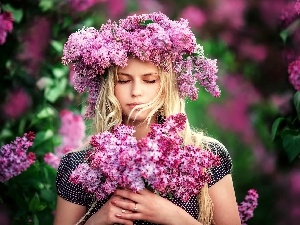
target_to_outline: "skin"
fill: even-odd
[[[171,225],[202,225],[184,210],[166,199],[159,196],[145,189],[139,192],[135,193],[128,190],[116,190],[114,194],[85,224],[88,225],[111,225],[116,224],[133,225],[133,220],[143,220],[158,224]],[[128,121],[129,114],[134,108],[131,103],[146,103],[152,100],[156,95],[159,89],[160,81],[158,75],[158,69],[153,64],[135,59],[129,59],[127,67],[118,69],[118,82],[115,86],[115,95],[119,101],[122,109],[124,124],[135,126],[136,131],[135,135],[138,140],[143,137],[148,133],[148,129],[143,122],[148,112],[147,111],[140,113],[134,120],[135,112]],[[229,174],[208,189],[214,205],[214,220],[217,225],[241,225],[240,221],[238,211],[231,175]],[[87,211],[86,207],[69,202],[58,196],[56,213],[54,225],[75,225]],[[156,122],[154,117],[152,122]]]

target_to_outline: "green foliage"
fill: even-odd
[[[300,147],[299,149],[300,143],[300,93],[299,91],[295,93],[294,97],[294,101],[295,112],[296,110],[295,116],[284,117],[280,117],[275,120],[272,127],[272,140],[275,141],[279,141],[282,145],[285,150],[290,161],[291,162],[297,158],[300,154]]]

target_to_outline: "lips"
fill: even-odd
[[[138,105],[139,105],[143,103],[129,103],[131,104],[126,104],[131,108],[133,108]]]

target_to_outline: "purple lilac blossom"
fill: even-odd
[[[188,145],[184,146],[183,140],[178,133],[184,129],[187,117],[183,114],[177,114],[167,118],[164,124],[153,124],[148,136],[138,141],[133,136],[134,131],[133,127],[126,126],[122,124],[118,126],[111,132],[106,131],[93,136],[90,143],[92,148],[87,155],[88,163],[82,164],[72,172],[70,179],[71,183],[81,184],[86,191],[93,193],[99,200],[115,191],[118,188],[126,188],[134,191],[138,191],[149,186],[156,191],[165,196],[170,193],[184,201],[188,201],[191,195],[196,195],[206,182],[210,180],[209,174],[204,169],[220,164],[219,157],[210,152],[202,150],[193,146]]]
[[[84,28],[70,35],[64,46],[62,61],[64,65],[73,64],[75,73],[74,80],[74,88],[80,93],[88,91],[88,110],[85,116],[89,118],[94,115],[96,100],[98,96],[100,87],[99,83],[108,68],[112,66],[118,66],[123,67],[127,65],[128,57],[132,55],[144,61],[149,61],[166,71],[170,71],[172,65],[172,69],[178,76],[178,81],[180,96],[184,98],[187,97],[193,100],[198,99],[198,91],[195,85],[197,81],[209,92],[216,97],[220,95],[220,91],[216,83],[217,78],[216,74],[218,70],[216,64],[216,60],[211,60],[205,57],[202,46],[196,43],[196,39],[189,26],[187,20],[182,18],[178,21],[172,21],[165,14],[156,11],[155,13],[129,16],[125,19],[121,19],[118,24],[109,20],[106,24],[103,24],[99,30],[92,27],[88,28]]]
[[[12,13],[8,12],[2,12],[4,13],[0,14],[0,45],[4,44],[6,40],[7,34],[8,32],[12,31],[13,27],[13,17]]]
[[[298,59],[290,63],[288,67],[289,79],[290,82],[297,91],[300,91],[300,59]]]
[[[31,152],[28,154],[26,154],[27,149],[33,145],[34,136],[35,136],[33,132],[28,132],[23,135],[23,137],[18,137],[12,142],[1,147],[0,152],[0,182],[4,182],[20,174],[27,169],[30,165],[34,163],[36,158],[35,154]]]
[[[279,24],[283,30],[284,29],[286,28],[291,24],[298,18],[299,18],[299,14],[295,6],[295,2],[288,2],[284,8],[283,8],[279,17]]]
[[[247,194],[243,202],[241,202],[238,206],[239,213],[242,224],[242,225],[246,225],[246,223],[245,222],[249,220],[249,219],[253,217],[254,213],[253,213],[258,204],[258,195],[256,190],[252,189],[250,189]]]

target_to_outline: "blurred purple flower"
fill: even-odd
[[[253,213],[258,204],[257,199],[258,201],[258,195],[256,190],[252,189],[250,189],[247,194],[243,202],[240,203],[238,207],[242,225],[246,225],[246,223],[245,222],[249,220],[249,219],[253,217],[254,213]]]
[[[258,6],[260,11],[260,15],[265,23],[272,28],[276,29],[278,25],[278,19],[280,15],[282,10],[286,5],[286,0],[275,0],[277,1],[271,0],[260,0]]]
[[[290,82],[297,91],[300,91],[300,59],[298,59],[290,63],[288,67],[289,79]]]
[[[102,2],[106,2],[109,0],[68,0],[69,5],[70,3],[71,8],[78,12],[82,12],[87,10],[97,4]]]
[[[281,114],[285,114],[289,112],[291,110],[291,106],[290,101],[293,97],[293,92],[290,91],[282,94],[275,94],[271,95],[270,99],[274,106],[278,109]]]
[[[203,10],[195,6],[190,5],[186,7],[181,11],[181,12],[179,16],[180,18],[184,18],[188,20],[189,21],[189,25],[193,28],[197,28],[197,29],[201,27],[205,24],[206,20],[207,20],[206,15]]]
[[[243,41],[242,44],[239,45],[239,51],[241,55],[242,56],[250,59],[257,62],[261,62],[264,61],[267,55],[267,51],[266,46],[259,44],[254,44],[250,40],[246,41]]]
[[[6,117],[13,119],[17,119],[25,113],[31,105],[31,98],[24,90],[20,88],[9,93],[5,102],[1,107]]]
[[[27,149],[32,146],[35,134],[32,132],[28,132],[23,135],[23,137],[18,137],[12,142],[1,147],[0,152],[0,182],[4,182],[12,178],[13,177],[18,175],[27,169],[30,165],[34,163],[36,158],[35,154],[31,152],[27,155],[26,154]]]
[[[61,158],[54,154],[50,152],[48,153],[47,153],[44,155],[44,159],[45,163],[46,163],[52,167],[56,169],[58,168]]]
[[[219,24],[224,24],[224,23],[230,27],[236,29],[240,28],[244,26],[244,15],[246,7],[246,4],[244,0],[217,0],[215,2],[213,10],[211,14],[210,20],[212,20],[218,23]]]
[[[19,54],[18,54],[17,58],[25,63],[27,72],[32,75],[37,76],[41,65],[43,61],[46,48],[48,47],[50,41],[51,31],[51,24],[48,19],[44,17],[40,17],[33,20],[30,26],[26,31],[21,38],[20,43],[23,43],[23,48]]]
[[[107,10],[108,16],[109,18],[114,19],[118,18],[125,12],[126,8],[127,1],[125,0],[110,0],[106,3],[107,7],[108,11]]]
[[[7,32],[10,32],[13,28],[13,18],[12,13],[8,12],[2,12],[4,13],[0,14],[0,45],[4,44],[6,40],[7,34]]]
[[[299,13],[297,11],[295,6],[295,2],[287,2],[284,8],[282,9],[278,19],[279,19],[279,24],[282,29],[284,29],[288,27],[291,24],[298,18],[300,17]]]
[[[156,0],[144,0],[142,1],[137,1],[138,6],[139,10],[140,11],[135,13],[137,14],[150,13],[152,12],[159,11],[164,11],[164,7],[161,2],[160,2]]]
[[[300,0],[296,0],[298,1],[295,3],[295,9],[299,15],[300,13]]]
[[[85,124],[81,115],[79,115],[75,114],[68,110],[62,110],[60,114],[61,120],[61,125],[59,131],[59,133],[62,137],[62,141],[61,145],[55,148],[55,154],[59,157],[63,156],[65,154],[70,151],[75,149],[82,145],[84,137],[85,137]]]

